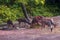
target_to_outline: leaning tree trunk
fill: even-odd
[[[29,18],[28,13],[24,4],[22,3],[21,2],[21,7],[23,11],[25,17],[29,22]]]

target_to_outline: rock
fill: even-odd
[[[54,16],[56,17],[52,17],[54,21],[57,25],[57,27],[60,27],[60,16]]]

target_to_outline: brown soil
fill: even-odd
[[[0,40],[60,40],[60,27],[58,25],[51,33],[50,29],[46,28],[41,30],[40,28],[38,29],[39,28],[31,29],[26,29],[14,30],[0,30]],[[54,19],[58,19],[56,18],[54,17]],[[56,22],[58,22],[57,20]]]

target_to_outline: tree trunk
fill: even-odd
[[[29,22],[29,17],[25,6],[22,2],[21,4],[21,7],[23,11],[25,17]]]

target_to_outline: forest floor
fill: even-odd
[[[41,30],[39,27],[39,29],[37,28],[33,29],[26,29],[14,30],[0,30],[0,40],[60,40],[60,28],[55,28],[52,32],[48,29],[46,29],[46,28]]]
[[[22,29],[22,28],[20,30],[0,30],[0,40],[60,40],[60,27],[57,26],[57,28],[54,28],[52,32],[50,31],[50,29],[47,28],[45,28],[41,30],[40,28],[33,28],[33,29]],[[59,18],[60,18],[60,15],[59,18],[58,17],[57,18],[55,17],[56,20],[57,20],[57,23],[60,23],[59,21],[60,21],[60,19]],[[59,20],[59,21],[58,20]],[[60,24],[59,25],[60,25]]]

